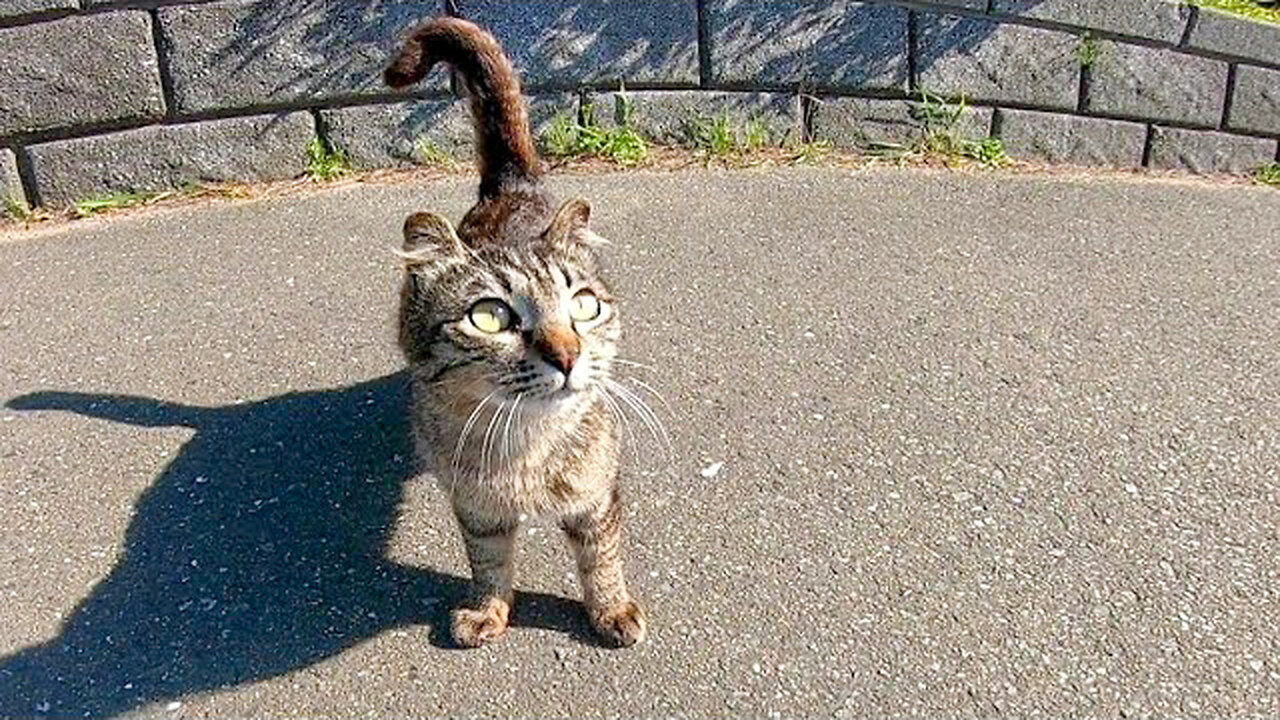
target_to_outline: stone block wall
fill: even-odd
[[[289,178],[304,172],[307,146],[316,137],[347,150],[357,167],[412,165],[419,140],[459,155],[468,154],[471,140],[465,108],[453,94],[447,73],[437,72],[410,94],[393,94],[380,85],[380,72],[399,37],[420,18],[449,11],[476,20],[498,34],[521,72],[537,124],[592,101],[597,108],[623,84],[631,95],[636,127],[660,142],[678,142],[689,115],[723,113],[758,119],[778,143],[822,139],[844,147],[906,141],[919,130],[909,107],[926,92],[969,103],[958,123],[967,134],[1000,136],[1012,157],[1078,164],[1244,173],[1280,159],[1280,28],[1170,0],[251,0],[3,0],[0,4],[0,195],[10,201],[55,208],[109,192],[163,190],[182,183]]]

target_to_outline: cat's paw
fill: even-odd
[[[589,609],[588,612],[591,623],[599,635],[616,645],[622,647],[629,647],[643,640],[647,632],[647,621],[643,610],[636,602],[628,601],[611,606]]]
[[[510,605],[499,599],[490,599],[479,608],[456,608],[452,614],[451,632],[454,640],[459,646],[467,648],[477,648],[502,637],[507,631]]]

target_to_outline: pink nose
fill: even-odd
[[[546,362],[567,375],[571,372],[580,353],[580,342],[576,334],[572,329],[561,326],[549,326],[536,329],[533,335],[533,346]]]

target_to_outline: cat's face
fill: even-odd
[[[441,217],[424,214],[413,215],[406,224],[407,275],[402,299],[401,343],[410,361],[426,366],[468,402],[491,396],[497,401],[519,399],[529,410],[555,411],[580,400],[607,380],[621,330],[617,308],[595,260],[584,212],[580,227],[558,216],[544,235],[518,247],[490,245],[477,250],[465,247]]]

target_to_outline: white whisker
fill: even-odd
[[[656,372],[658,370],[654,366],[643,363],[622,359],[614,356],[609,362],[636,367],[647,370]]]
[[[669,436],[661,420],[648,404],[635,393],[625,386],[610,379],[605,381],[623,403],[631,408],[643,422],[656,441],[665,446],[669,452],[672,448],[672,444]]]
[[[482,440],[481,460],[484,470],[484,474],[487,478],[490,474],[490,466],[489,461],[493,431],[503,410],[507,407],[508,402],[504,400],[494,412],[486,429],[483,441]]]
[[[489,394],[478,403],[471,413],[460,434],[456,445],[451,465],[452,475],[452,484],[456,485],[458,472],[461,460],[461,453],[467,438],[479,415],[482,409],[491,398],[498,393],[498,389]]]
[[[664,397],[655,389],[647,383],[634,377],[628,376],[622,378],[636,384],[653,395],[669,413],[671,411],[671,407]]]
[[[638,443],[628,419],[619,406],[617,402],[602,384],[599,388],[601,395],[609,408],[611,413],[615,418],[624,428],[628,436],[634,459],[638,461],[639,457]]]
[[[511,459],[511,437],[510,433],[512,425],[512,421],[520,407],[520,403],[525,394],[522,392],[516,395],[512,408],[507,417],[503,432],[503,460],[505,464],[509,464]],[[517,431],[519,431],[519,425],[517,422]]]

